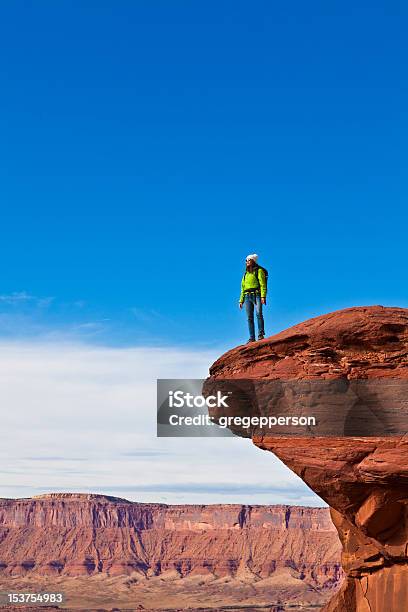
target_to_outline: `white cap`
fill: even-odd
[[[258,255],[256,254],[251,254],[246,257],[246,261],[250,260],[254,260],[252,261],[257,262],[258,258]]]

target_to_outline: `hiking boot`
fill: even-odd
[[[247,342],[247,344],[254,342],[255,342],[255,338],[252,339],[251,337]]]
[[[261,340],[263,340],[265,336],[263,335],[265,334],[259,334],[258,337],[258,341]]]

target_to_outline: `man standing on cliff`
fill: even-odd
[[[244,303],[248,320],[248,324],[250,337],[248,343],[256,341],[255,340],[254,307],[256,311],[258,327],[258,340],[262,340],[265,336],[264,327],[264,321],[262,309],[263,305],[266,305],[267,283],[268,272],[263,267],[258,265],[258,254],[251,254],[246,257],[246,269],[242,279],[239,306],[241,310]]]

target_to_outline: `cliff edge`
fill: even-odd
[[[260,448],[274,453],[328,503],[343,546],[342,563],[346,576],[341,589],[324,608],[324,612],[398,612],[408,608],[408,437],[406,425],[400,435],[348,437],[292,437],[252,434],[252,442]],[[210,379],[331,380],[408,380],[408,309],[375,306],[351,308],[310,319],[263,341],[235,348],[218,359],[210,369]],[[399,386],[398,406],[405,399]],[[389,395],[380,400],[388,404],[394,400]]]

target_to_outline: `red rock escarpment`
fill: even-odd
[[[337,587],[342,575],[340,564],[340,544],[327,508],[309,508],[285,506],[196,505],[175,506],[135,503],[120,499],[96,495],[52,494],[33,498],[12,500],[0,499],[0,576],[59,575],[76,576],[103,573],[115,575],[137,572],[144,576],[160,575],[169,570],[176,571],[180,577],[197,574],[212,574],[219,577],[249,575],[255,580],[269,577],[279,568],[287,568],[303,582],[306,588],[329,591]]]
[[[330,505],[332,517],[343,545],[342,563],[346,576],[341,589],[324,609],[328,612],[400,612],[408,608],[408,439],[406,425],[400,436],[299,438],[254,434],[251,439],[259,447],[273,452]],[[284,380],[313,380],[342,379],[346,381],[363,380],[408,380],[408,309],[375,306],[352,308],[311,319],[260,342],[233,349],[217,360],[210,370],[211,379],[231,379],[238,378]]]

